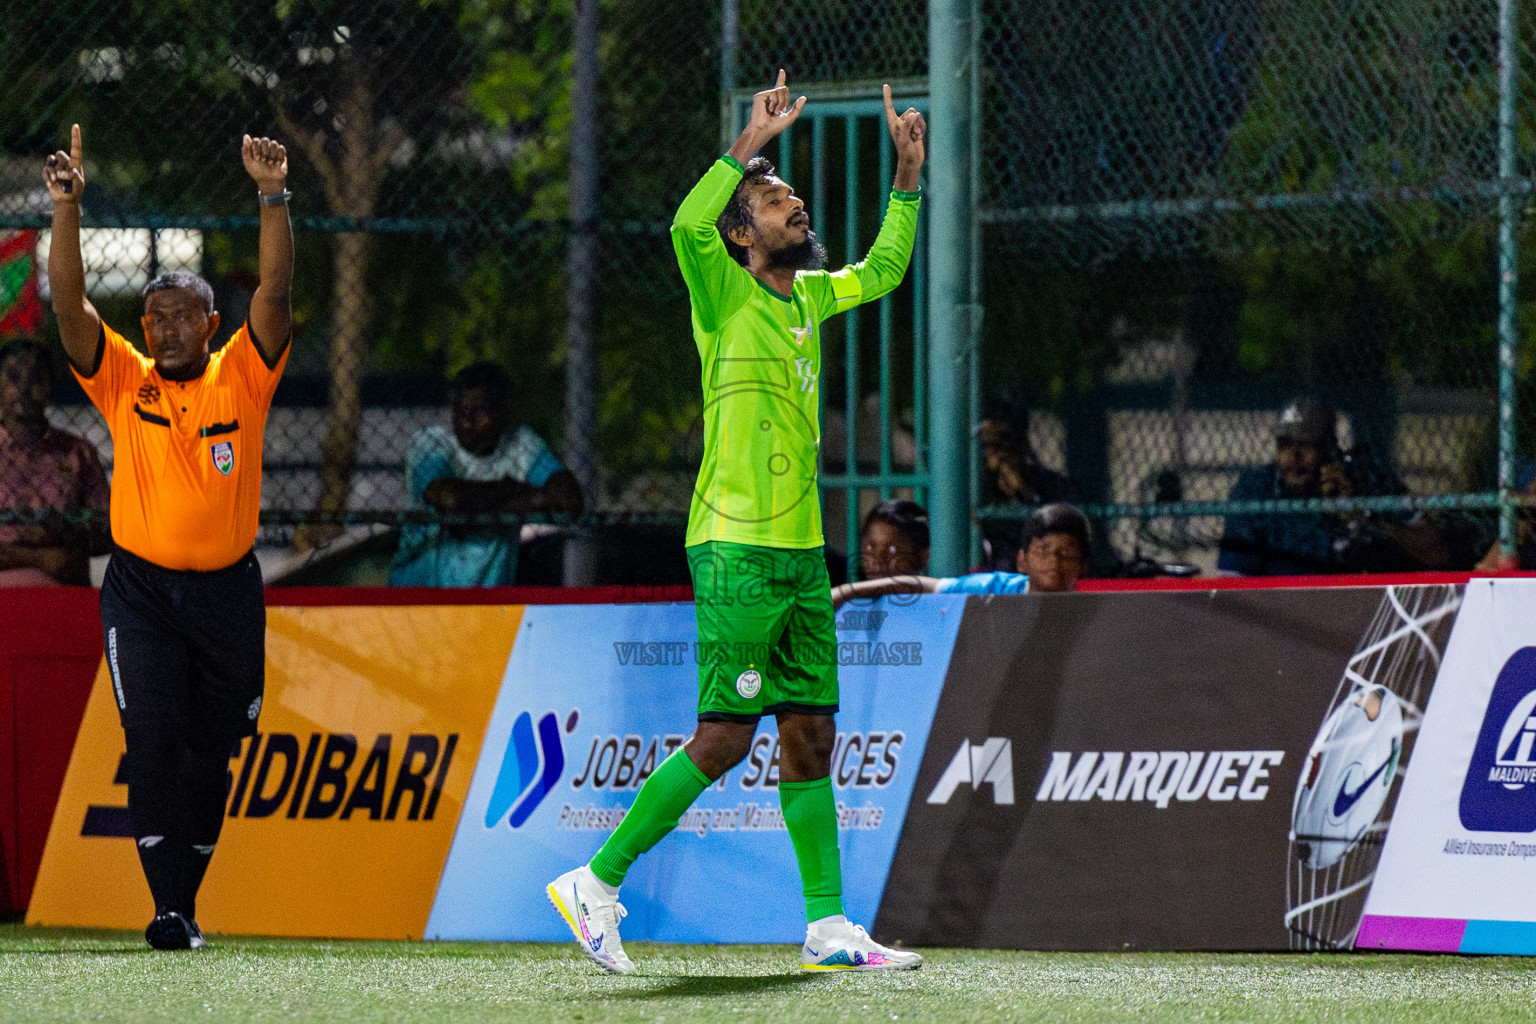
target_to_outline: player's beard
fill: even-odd
[[[808,231],[806,238],[803,242],[786,246],[771,253],[770,262],[771,268],[795,271],[810,270],[818,270],[824,267],[827,261],[827,252],[813,231]]]

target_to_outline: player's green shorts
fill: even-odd
[[[787,712],[814,714],[835,714],[838,702],[837,643],[829,580],[822,548],[782,549],[713,541],[686,549],[695,593],[698,632],[699,720],[755,723],[761,716]]]

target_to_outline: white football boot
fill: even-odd
[[[588,866],[584,865],[562,875],[546,886],[547,897],[566,922],[585,955],[609,972],[616,974],[631,974],[635,967],[624,952],[619,936],[618,923],[627,913],[615,897],[608,894]]]
[[[913,952],[888,948],[874,941],[863,928],[846,921],[840,923],[810,926],[801,953],[801,971],[856,971],[913,969],[922,965],[922,956]]]

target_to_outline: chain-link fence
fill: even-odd
[[[256,284],[256,199],[238,153],[242,134],[273,136],[288,145],[296,248],[293,352],[266,431],[262,544],[325,541],[324,524],[394,523],[414,507],[403,472],[410,443],[422,428],[447,422],[446,380],[471,361],[490,359],[513,371],[517,415],[561,453],[568,447],[563,378],[569,343],[567,310],[572,239],[595,237],[583,274],[595,280],[596,376],[603,384],[587,442],[601,452],[603,475],[587,499],[590,518],[610,524],[655,515],[674,523],[685,513],[689,486],[678,457],[699,404],[686,301],[665,230],[677,203],[713,154],[718,133],[719,13],[714,2],[601,5],[593,56],[597,65],[596,211],[573,221],[570,171],[579,124],[572,85],[577,5],[506,0],[251,4],[170,0],[102,0],[66,8],[1,3],[0,224],[19,243],[9,273],[25,276],[30,242],[42,264],[33,314],[9,325],[49,343],[55,377],[67,377],[46,305],[50,207],[40,174],[44,154],[66,146],[71,122],[82,125],[87,176],[83,243],[90,297],[110,325],[138,341],[139,292],[154,274],[183,266],[211,280],[223,319],[218,345],[242,323]],[[111,472],[111,444],[100,419],[67,379],[57,386],[53,422],[90,439]]]
[[[1064,495],[1095,508],[1113,546],[1101,569],[1154,557],[1253,571],[1467,568],[1487,555],[1497,536],[1499,195],[1527,200],[1532,143],[1536,23],[1518,18],[1514,71],[1518,156],[1514,178],[1499,177],[1499,0],[1284,0],[1146,0],[1106,6],[1032,0],[975,0],[975,174],[983,321],[977,372],[982,416],[1003,429],[978,456],[980,516],[997,566],[1010,565],[1019,521],[1036,502]],[[924,4],[781,5],[743,1],[742,68],[791,61],[841,83],[927,73]],[[1314,451],[1320,468],[1297,473],[1275,437],[1281,409],[1299,399],[1335,409],[1338,417]],[[1288,517],[1259,516],[1266,500],[1341,497]],[[1513,483],[1523,489],[1536,474],[1523,439]],[[1533,360],[1523,343],[1518,358],[1521,396],[1528,390]],[[1531,438],[1530,401],[1520,400],[1516,435]],[[1518,325],[1530,322],[1529,285],[1520,285]]]
[[[1066,459],[1080,492],[1090,501],[1130,504],[1343,495],[1486,495],[1496,490],[1498,198],[1508,188],[1525,202],[1530,146],[1533,24],[1522,25],[1515,50],[1520,139],[1518,177],[1501,182],[1498,132],[1500,5],[1496,0],[1380,2],[1149,0],[1103,8],[1003,1],[986,3],[980,26],[981,218],[986,226],[987,383],[1015,387],[1033,403],[1061,406],[1080,436]],[[1223,565],[1251,568],[1263,561],[1314,569],[1466,568],[1484,555],[1496,536],[1491,512],[1302,516],[1287,523],[1222,519],[1220,506],[1192,519],[1127,517],[1111,527],[1122,558],[1141,551],[1210,563],[1225,531]],[[1287,478],[1278,462],[1275,426],[1282,405],[1307,396],[1339,410],[1338,449],[1321,455],[1344,471]],[[1260,559],[1235,549],[1257,540],[1291,547],[1296,557]],[[1045,283],[1034,290],[1002,286],[1020,272]],[[1516,486],[1533,475],[1522,460]]]
[[[136,339],[142,285],[158,271],[187,266],[213,282],[227,336],[242,320],[256,282],[255,199],[237,156],[242,133],[272,135],[288,143],[297,253],[294,351],[268,427],[262,544],[282,547],[318,524],[398,524],[414,507],[404,472],[412,437],[447,420],[446,380],[467,363],[489,358],[514,371],[517,415],[562,454],[572,446],[565,372],[573,347],[572,294],[591,296],[597,402],[588,422],[598,475],[589,485],[587,517],[614,538],[599,574],[603,579],[682,578],[681,531],[697,455],[698,369],[666,228],[676,204],[717,151],[722,93],[788,68],[795,83],[919,82],[927,71],[928,5],[914,1],[682,0],[599,4],[595,117],[573,107],[577,4],[504,0],[354,3],[97,0],[66,8],[0,1],[0,271],[0,326],[43,339],[57,375],[67,376],[32,258],[47,251],[49,212],[40,161],[82,124],[88,177],[84,245],[91,297],[109,323]],[[1022,511],[1052,491],[1096,507],[1119,562],[1144,554],[1214,566],[1220,540],[1270,496],[1345,494],[1329,511],[1247,523],[1262,541],[1311,522],[1308,568],[1468,567],[1493,543],[1494,512],[1458,510],[1495,490],[1499,167],[1498,0],[1284,0],[1145,0],[1115,5],[978,0],[976,76],[982,409],[1013,439],[981,453],[980,516],[1002,559]],[[1277,481],[1275,425],[1282,406],[1304,396],[1340,410],[1319,470],[1295,485]],[[71,381],[59,382],[49,417],[89,440],[110,473],[110,439]],[[595,213],[573,213],[573,140],[596,125]],[[1518,61],[1521,184],[1533,143],[1531,24],[1522,24]],[[922,411],[888,395],[886,417],[909,443],[896,468],[923,465]],[[823,388],[833,423],[845,396],[880,391],[872,360],[867,381]],[[1391,495],[1433,496],[1445,508],[1416,516]],[[589,291],[571,290],[574,251],[585,251]],[[554,555],[524,560],[555,579]],[[1517,367],[1525,389],[1533,359],[1522,346]],[[723,20],[735,28],[736,49],[722,50]],[[1536,474],[1522,459],[1515,485]]]

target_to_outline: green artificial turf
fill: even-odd
[[[196,953],[154,953],[133,933],[31,928],[0,925],[0,1021],[579,1021],[584,1022],[805,1021],[1128,1021],[1441,1021],[1448,1022],[1536,1020],[1536,959],[1380,955],[1078,954],[932,950],[920,971],[804,977],[794,970],[794,947],[760,946],[695,947],[634,943],[628,947],[641,972],[626,979],[606,976],[566,945],[377,942],[214,937],[211,949]]]

